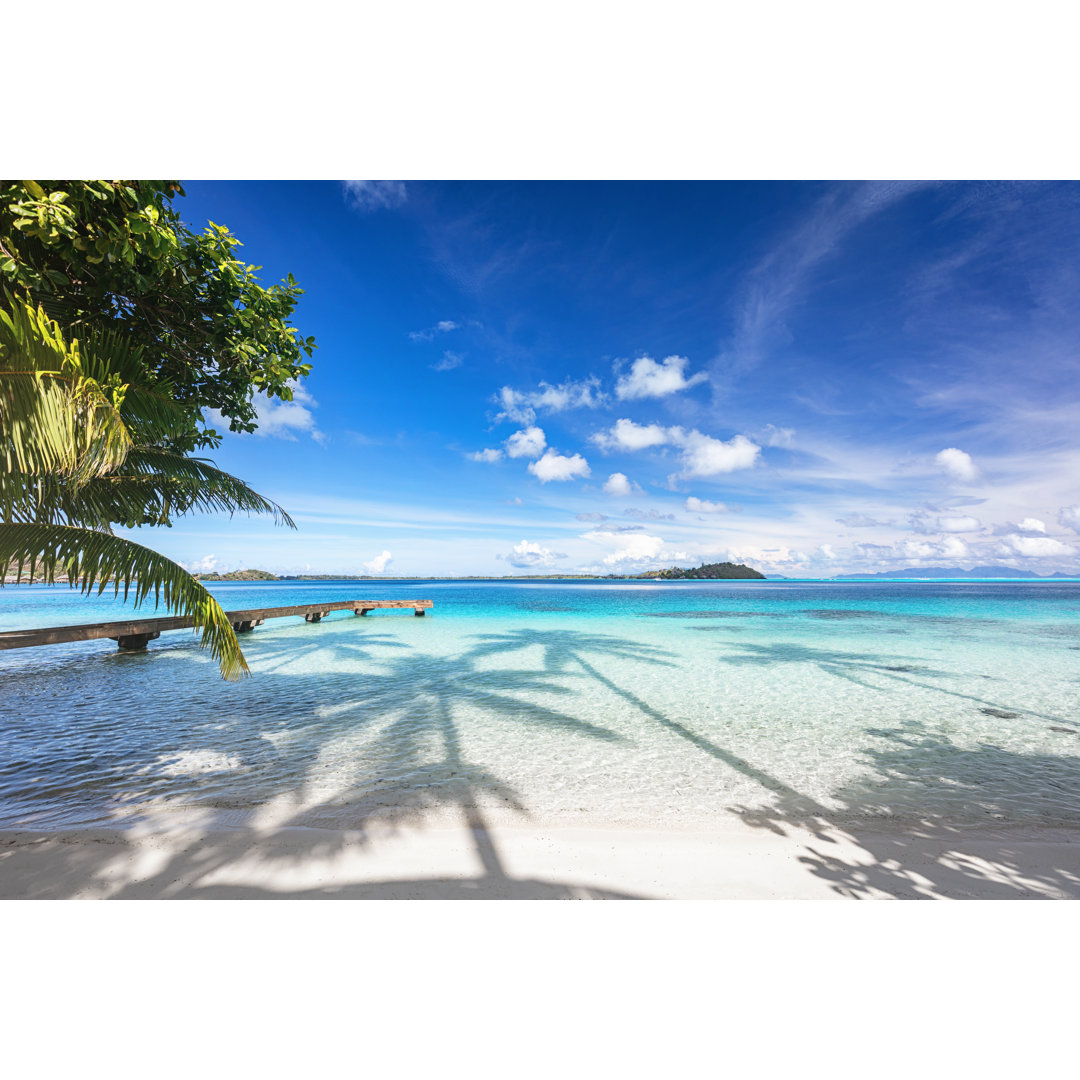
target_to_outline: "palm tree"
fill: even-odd
[[[156,606],[190,617],[228,680],[244,676],[249,670],[226,614],[202,584],[178,564],[141,545],[114,535],[111,526],[170,525],[174,517],[192,512],[269,512],[281,523],[296,527],[285,511],[209,461],[174,451],[170,436],[189,427],[190,416],[172,395],[169,383],[147,377],[139,348],[115,333],[91,333],[80,339],[69,339],[45,311],[7,293],[7,307],[0,306],[0,585],[8,575],[16,582],[37,576],[50,583],[65,579],[86,594],[111,586],[138,606],[153,593]]]

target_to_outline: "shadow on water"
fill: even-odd
[[[20,863],[21,896],[74,894],[95,881],[109,897],[250,897],[615,898],[629,895],[591,885],[517,877],[509,872],[488,818],[492,805],[527,820],[530,811],[520,791],[470,758],[463,745],[463,725],[477,714],[519,729],[552,732],[571,740],[626,741],[605,725],[522,697],[525,691],[573,702],[575,679],[587,678],[628,704],[650,723],[770,792],[769,806],[731,810],[745,826],[803,837],[801,865],[842,896],[1080,896],[1076,848],[1035,857],[1004,830],[998,840],[951,823],[947,814],[920,814],[920,795],[955,790],[957,807],[978,808],[992,824],[1021,811],[1031,820],[1044,813],[1048,825],[1062,793],[1080,791],[1080,759],[1018,753],[985,742],[969,749],[919,725],[867,728],[876,745],[865,752],[867,776],[832,794],[827,807],[678,719],[667,715],[605,672],[606,661],[617,660],[677,673],[674,654],[659,647],[611,635],[527,628],[474,636],[474,643],[455,658],[422,653],[392,636],[357,628],[356,633],[313,634],[310,644],[289,636],[260,643],[255,678],[238,687],[210,686],[210,675],[194,680],[187,694],[200,709],[211,697],[223,713],[235,710],[238,725],[275,718],[276,729],[253,737],[273,744],[269,762],[262,743],[257,802],[230,801],[229,775],[188,786],[207,806],[253,814],[254,836],[246,849],[221,832],[204,831],[196,842],[148,858],[129,832],[115,832],[107,845],[70,845],[59,886],[55,869],[35,880],[33,863]],[[479,871],[475,876],[424,874],[406,879],[292,887],[285,893],[254,884],[229,884],[230,871],[256,854],[280,868],[302,871],[313,862],[366,850],[385,836],[426,825],[449,814],[458,820]],[[730,664],[812,663],[833,675],[874,687],[868,679],[940,678],[943,674],[883,653],[844,653],[780,644],[735,647],[722,657]],[[132,804],[169,796],[168,781],[130,777]],[[532,650],[540,657],[539,667],[507,664]],[[172,660],[190,672],[191,654],[177,649]],[[951,694],[932,682],[916,682],[921,688]],[[301,847],[288,842],[306,829]],[[0,851],[0,875],[8,854]]]
[[[603,726],[519,696],[528,691],[568,697],[574,691],[542,672],[509,668],[478,670],[468,657],[447,658],[416,652],[391,636],[361,631],[320,637],[301,644],[294,637],[263,641],[254,656],[255,678],[241,685],[213,687],[219,711],[234,703],[245,710],[239,722],[278,714],[278,729],[260,737],[273,742],[272,763],[263,766],[258,802],[249,805],[229,796],[230,775],[184,781],[186,805],[248,814],[261,850],[272,850],[277,868],[294,869],[369,847],[377,840],[455,813],[471,846],[479,876],[426,877],[279,892],[249,884],[235,887],[215,880],[239,860],[236,834],[210,828],[193,844],[161,848],[152,873],[140,859],[140,827],[111,833],[107,844],[69,846],[60,888],[74,891],[97,879],[111,898],[150,897],[410,896],[417,898],[633,898],[630,894],[586,884],[521,878],[508,873],[484,808],[494,804],[528,820],[529,811],[518,791],[464,755],[461,736],[460,710],[483,713],[505,724],[555,731],[568,737],[620,742],[622,736]],[[121,796],[133,807],[169,802],[170,782],[158,776],[127,776],[131,788]],[[57,895],[55,868],[35,881],[33,868],[20,865],[20,895]],[[361,660],[375,660],[377,670],[342,670]],[[123,863],[140,860],[140,869],[125,880]],[[168,652],[159,650],[140,659],[161,664]],[[287,843],[299,828],[305,830],[303,846]],[[86,795],[86,782],[71,786],[71,794]],[[0,851],[0,875],[6,871]]]

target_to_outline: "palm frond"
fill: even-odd
[[[133,443],[117,407],[123,393],[117,379],[102,383],[85,375],[77,342],[67,342],[59,328],[42,310],[6,294],[7,308],[0,307],[0,453],[5,471],[32,475],[61,474],[77,484],[113,469],[124,460]]]
[[[235,680],[250,673],[227,615],[205,587],[178,564],[149,549],[128,540],[93,530],[53,524],[0,524],[0,567],[15,567],[14,582],[39,576],[51,584],[65,576],[72,587],[88,594],[96,590],[99,596],[111,585],[115,595],[132,593],[136,608],[153,595],[156,607],[160,605],[170,612],[192,618],[195,627],[202,630],[201,645],[209,648],[225,679]]]
[[[260,495],[238,478],[219,469],[209,459],[192,457],[153,447],[139,446],[129,454],[120,473],[123,477],[148,481],[173,500],[173,513],[180,514],[196,511],[260,514],[272,514],[276,523],[295,529],[295,522],[280,505]]]

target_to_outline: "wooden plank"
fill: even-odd
[[[189,628],[194,624],[190,618],[181,616],[164,617],[0,632],[0,650],[105,638],[134,637],[146,634],[156,638],[162,631]],[[256,625],[266,619],[294,616],[325,615],[334,611],[352,611],[357,614],[376,609],[413,609],[417,615],[434,606],[432,600],[398,600],[362,601],[352,600],[315,604],[295,605],[271,608],[229,611],[225,613],[231,624],[249,624]]]

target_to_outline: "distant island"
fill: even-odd
[[[676,567],[633,575],[552,574],[542,575],[481,575],[434,577],[417,576],[399,577],[379,575],[323,574],[277,575],[265,570],[249,569],[221,573],[215,572],[195,574],[200,581],[211,582],[242,581],[412,581],[439,580],[485,581],[506,580],[600,580],[765,579],[765,575],[745,565],[724,562],[713,564],[704,564],[697,568],[687,569]]]
[[[951,578],[955,579],[976,578],[1050,579],[1069,578],[1073,576],[1058,571],[1053,574],[1044,576],[1031,571],[1004,566],[992,566],[976,566],[969,570],[959,568],[923,567],[873,573],[857,573],[838,575],[835,580],[853,580],[915,578]]]
[[[729,562],[703,564],[699,567],[690,569],[675,567],[660,571],[650,572],[635,576],[642,578],[652,578],[664,580],[699,579],[709,580],[724,579],[765,579],[765,575],[743,564],[736,564]]]
[[[280,580],[279,576],[264,570],[254,569],[246,569],[224,573],[209,572],[194,575],[201,581],[261,581]]]

